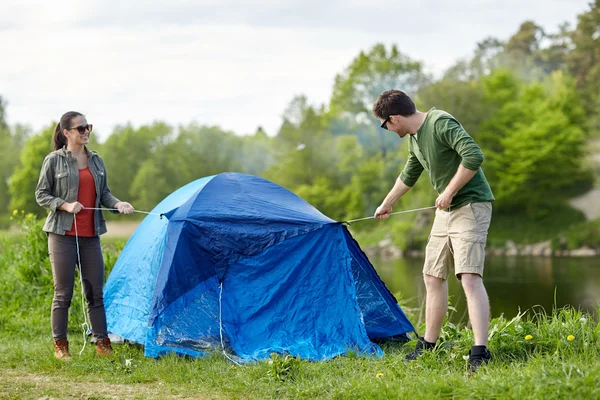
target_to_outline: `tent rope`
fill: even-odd
[[[74,216],[75,238],[76,242],[77,258],[77,264],[79,272],[80,281],[82,298],[81,300],[83,317],[84,321],[82,325],[83,337],[83,345],[79,353],[80,357],[83,352],[86,346],[87,340],[87,332],[90,327],[87,316],[85,305],[86,301],[83,282],[79,242],[78,237],[78,232],[76,218],[76,214],[73,214]]]
[[[93,210],[112,211],[118,211],[118,209],[114,208],[99,208],[83,207],[83,209],[88,210]],[[163,216],[163,214],[156,213],[139,210],[133,210],[134,213],[139,213],[151,215],[155,215],[160,217],[161,219]]]
[[[389,215],[393,215],[400,214],[408,213],[425,210],[436,208],[436,206],[430,206],[428,207],[418,208],[390,213]],[[341,223],[344,223],[348,225],[351,223],[366,220],[373,219],[376,217],[374,216],[369,216],[371,217],[367,217],[356,219],[344,221]]]
[[[223,334],[222,313],[222,293],[223,285],[221,280],[219,283],[219,321],[220,339],[222,351],[224,356],[229,360],[235,364],[239,366],[240,366],[240,364],[230,357],[227,353],[225,349],[225,347],[223,339]]]

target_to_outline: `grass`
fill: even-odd
[[[203,359],[172,356],[156,359],[144,358],[142,346],[134,344],[115,345],[115,355],[109,359],[95,358],[93,346],[88,343],[81,356],[77,355],[83,345],[80,291],[77,286],[70,313],[69,338],[74,361],[67,363],[53,359],[49,319],[52,288],[41,243],[45,239],[37,234],[37,221],[25,219],[22,237],[0,237],[0,386],[0,399],[55,399],[59,398],[102,399],[265,399],[305,399],[474,398],[522,399],[600,398],[597,378],[600,374],[600,326],[597,313],[591,314],[568,308],[548,311],[533,309],[510,320],[500,317],[491,322],[489,345],[494,355],[492,362],[474,375],[467,374],[465,357],[473,340],[472,330],[463,325],[444,324],[438,348],[415,362],[407,363],[402,358],[414,347],[414,343],[382,343],[385,356],[381,358],[366,358],[352,354],[325,362],[310,362],[287,356],[274,356],[270,360],[243,366],[233,365],[218,353]],[[103,242],[108,273],[122,246],[122,241]]]

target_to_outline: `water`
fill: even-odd
[[[504,257],[491,257],[486,260],[484,275],[484,281],[490,300],[492,318],[503,315],[508,318],[514,317],[518,312],[538,306],[542,307],[550,313],[556,301],[557,308],[568,305],[592,312],[600,305],[600,259],[596,258]],[[388,288],[405,307],[418,308],[425,302],[425,290],[422,278],[423,259],[399,259],[387,262],[373,257],[371,261]],[[465,322],[467,318],[465,297],[459,282],[452,274],[449,279],[450,304],[456,308],[456,312],[451,312],[450,320],[454,322]]]

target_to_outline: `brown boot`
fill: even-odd
[[[96,355],[98,356],[105,357],[112,356],[113,352],[111,345],[110,339],[108,338],[101,338],[103,339],[98,339],[96,349]]]
[[[64,361],[70,361],[73,359],[72,358],[69,352],[68,343],[67,339],[60,339],[54,341],[54,354],[57,359]]]

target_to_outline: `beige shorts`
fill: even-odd
[[[426,249],[423,273],[446,280],[453,266],[459,280],[462,273],[471,273],[483,276],[486,240],[489,226],[491,221],[492,207],[491,202],[482,202],[478,203],[472,203],[455,210],[449,211],[436,210],[436,214],[428,243]]]

